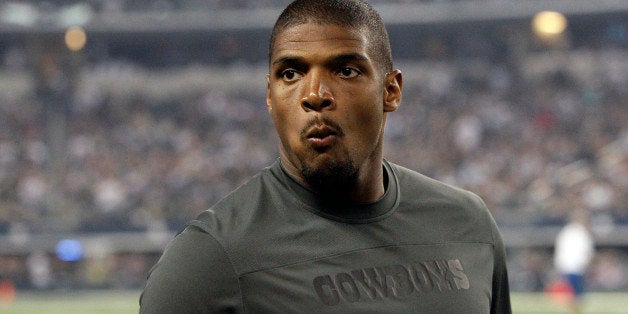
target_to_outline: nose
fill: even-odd
[[[306,92],[306,96],[302,98],[301,104],[303,109],[306,111],[319,111],[332,109],[335,104],[335,100],[329,88],[322,75],[314,71],[310,71],[310,78]]]

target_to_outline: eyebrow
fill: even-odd
[[[350,62],[362,62],[370,60],[368,57],[362,54],[358,53],[347,53],[333,56],[324,61],[325,66],[331,67],[336,66]],[[306,64],[305,58],[297,56],[284,56],[286,57],[281,57],[272,62],[272,66],[283,65],[296,66],[302,66]]]
[[[287,65],[294,66],[302,64],[305,64],[305,60],[300,57],[287,56],[279,58],[278,59],[272,62],[272,66],[283,65]]]

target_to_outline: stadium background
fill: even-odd
[[[52,0],[0,2],[0,296],[9,286],[20,291],[52,291],[141,289],[147,272],[167,242],[185,222],[214,203],[278,156],[274,131],[264,103],[268,37],[275,18],[288,1],[274,0],[204,1]],[[589,210],[598,251],[588,276],[590,290],[627,292],[628,216],[627,203],[628,171],[628,1],[445,0],[370,1],[380,11],[389,29],[396,66],[404,72],[404,98],[400,109],[389,116],[385,154],[388,159],[444,181],[475,191],[485,199],[504,235],[508,251],[512,291],[541,291],[556,277],[551,258],[554,238],[572,210]],[[547,10],[561,12],[568,23],[562,32],[560,16],[535,29],[532,22],[537,13]]]

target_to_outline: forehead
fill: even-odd
[[[275,59],[283,56],[286,54],[309,55],[331,53],[361,53],[367,56],[369,43],[365,31],[356,29],[329,24],[306,23],[288,27],[281,32],[276,38],[271,55],[271,59]]]

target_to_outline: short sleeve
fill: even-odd
[[[196,313],[237,312],[241,311],[240,292],[237,276],[229,259],[220,243],[209,234],[193,226],[189,226],[175,237],[165,250],[159,261],[152,269],[140,298],[140,313]]]
[[[491,314],[507,314],[512,313],[510,298],[509,281],[508,277],[505,247],[496,223],[490,212],[482,199],[478,196],[472,193],[474,202],[482,210],[488,221],[488,227],[491,231],[491,236],[493,247],[493,266],[491,300]]]

